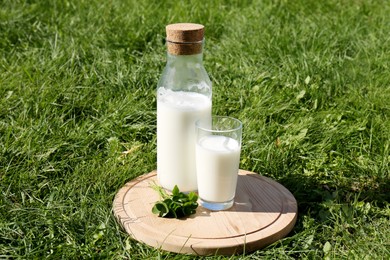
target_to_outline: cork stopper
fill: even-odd
[[[202,46],[204,34],[204,26],[200,24],[186,23],[178,23],[176,24],[171,24],[166,26],[167,42],[167,46],[169,54],[178,55],[189,55],[198,54],[202,52]]]

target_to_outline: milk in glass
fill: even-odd
[[[196,145],[196,165],[198,174],[197,177],[198,182],[202,184],[198,188],[201,199],[210,202],[221,202],[230,201],[234,199],[237,181],[240,157],[240,145],[238,141],[230,137],[215,135],[210,135],[201,138]]]

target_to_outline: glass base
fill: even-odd
[[[211,202],[204,200],[200,198],[199,201],[200,201],[200,205],[205,208],[210,210],[215,211],[226,210],[232,207],[234,203],[234,199],[231,200],[226,202]]]

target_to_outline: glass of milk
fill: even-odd
[[[201,205],[205,208],[212,210],[224,210],[229,208],[233,205],[237,183],[239,167],[242,136],[242,123],[235,118],[222,116],[214,116],[209,120],[199,120],[195,122],[196,134],[196,169],[198,188],[198,193]]]

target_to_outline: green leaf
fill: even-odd
[[[194,192],[190,192],[188,195],[189,200],[191,201],[195,201],[196,202],[198,198],[198,195]]]
[[[324,245],[323,248],[323,252],[326,254],[328,254],[330,251],[332,247],[330,243],[330,242],[327,241]]]
[[[296,100],[298,101],[304,97],[306,93],[306,92],[307,91],[304,90],[300,91],[300,93],[296,96]]]
[[[172,189],[172,193],[175,197],[175,195],[179,195],[179,189],[177,185],[175,185],[173,191]]]
[[[158,214],[160,217],[164,217],[165,216],[169,213],[169,209],[166,203],[162,202],[157,202],[152,209],[152,211],[154,214]]]
[[[196,213],[196,209],[198,206],[197,200],[198,198],[197,194],[193,192],[187,194],[180,192],[176,184],[170,196],[160,187],[153,187],[160,195],[160,197],[164,200],[156,202],[152,209],[152,213],[156,214],[160,217],[173,218],[179,218],[187,216]]]
[[[306,85],[310,83],[311,77],[309,76],[307,76],[305,80],[305,83]]]

